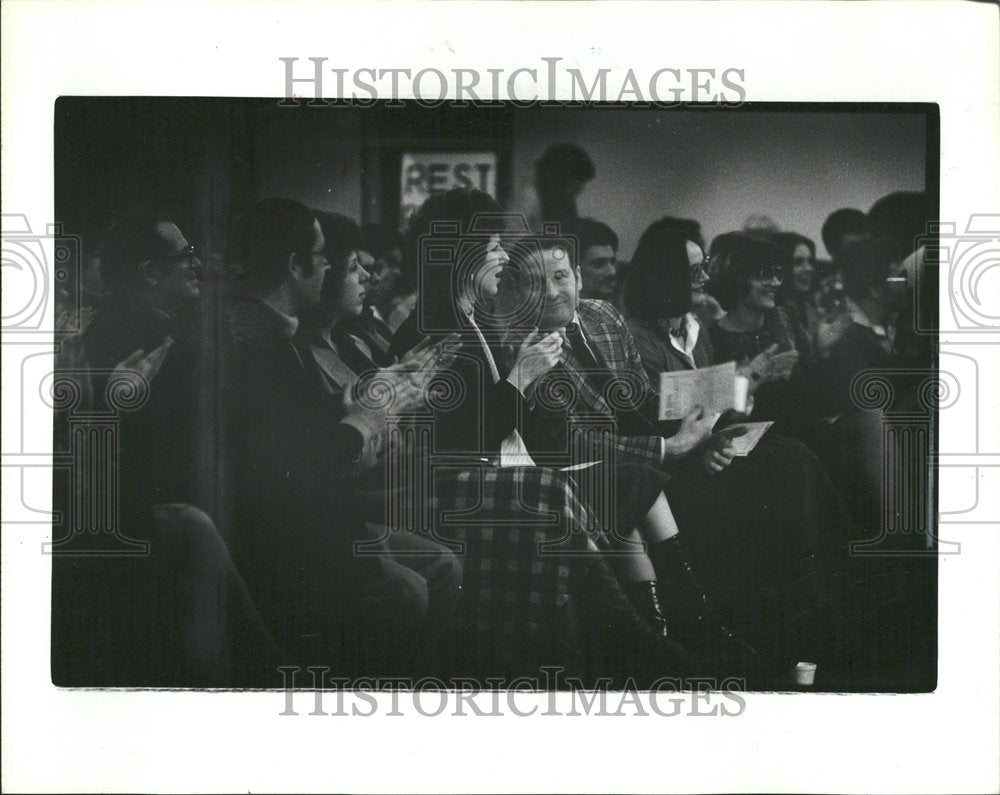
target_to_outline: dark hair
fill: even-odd
[[[386,225],[374,224],[368,224],[361,228],[361,241],[360,248],[370,253],[376,261],[394,249],[399,249],[402,255],[404,247],[403,235],[396,229]]]
[[[314,215],[319,222],[324,236],[324,244],[323,253],[330,265],[321,289],[321,300],[325,302],[336,301],[343,289],[343,283],[349,258],[351,254],[361,247],[361,232],[357,223],[345,215],[315,210]]]
[[[141,284],[138,267],[142,262],[171,254],[170,246],[157,229],[158,224],[173,223],[164,217],[156,215],[134,215],[122,219],[113,225],[99,251],[101,266],[101,280],[111,292],[119,293],[137,289]]]
[[[861,300],[867,296],[870,288],[882,285],[891,272],[891,265],[899,260],[892,243],[884,238],[865,238],[848,242],[841,251],[841,265],[843,273],[845,291],[852,299]]]
[[[509,223],[501,207],[489,194],[475,189],[454,188],[449,191],[433,195],[411,216],[405,237],[407,270],[417,277],[419,286],[418,317],[422,329],[446,331],[461,328],[457,304],[459,280],[470,256],[475,257],[489,236],[502,233]],[[436,253],[433,259],[424,255],[432,250]]]
[[[771,241],[777,249],[779,258],[778,262],[784,275],[784,283],[778,291],[780,300],[785,300],[787,296],[795,292],[792,283],[792,274],[795,251],[801,245],[805,245],[809,250],[811,259],[815,262],[816,256],[815,243],[810,239],[800,234],[793,232],[781,232],[772,236]]]
[[[250,288],[258,292],[267,292],[281,285],[288,276],[288,260],[293,253],[302,261],[304,270],[307,275],[312,273],[313,266],[311,253],[316,242],[313,213],[304,205],[294,200],[273,198],[263,200],[254,205],[241,220],[238,247],[245,277]]]
[[[748,233],[734,231],[720,234],[713,238],[709,251],[709,256],[714,260],[718,257],[720,261],[727,257],[730,249],[737,238]]]
[[[570,181],[586,182],[594,178],[596,171],[591,159],[585,150],[577,145],[569,143],[558,143],[550,146],[535,164],[536,181],[540,184],[545,185],[562,183]]]
[[[576,218],[565,224],[561,231],[563,235],[575,237],[578,242],[578,248],[581,258],[590,246],[610,246],[616,253],[619,246],[619,239],[615,232],[607,225],[599,221],[588,218]]]
[[[709,292],[718,300],[723,309],[728,311],[736,307],[740,298],[749,293],[749,280],[765,269],[776,265],[779,258],[778,250],[770,241],[754,235],[743,232],[735,232],[728,235],[716,251],[716,244],[720,239],[713,240],[712,267],[712,277],[708,287]]]
[[[700,223],[694,219],[665,216],[656,223],[675,229],[684,235],[687,240],[697,243],[702,250],[706,249],[705,241],[701,229]]]
[[[637,319],[651,322],[663,318],[682,316],[691,309],[691,272],[687,249],[688,241],[697,243],[676,224],[676,219],[667,217],[655,222],[645,230],[634,253],[627,273],[623,298],[627,314]]]
[[[862,211],[851,208],[841,208],[830,214],[822,226],[821,235],[824,245],[830,255],[835,258],[838,256],[842,238],[846,235],[862,235],[868,233],[868,219]]]
[[[929,213],[925,194],[913,192],[896,192],[879,199],[868,212],[868,228],[872,237],[884,239],[893,246],[894,252],[899,259],[904,259],[918,248],[917,238],[928,233]]]

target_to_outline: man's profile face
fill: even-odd
[[[170,304],[180,306],[197,299],[200,293],[198,278],[198,270],[200,263],[190,247],[188,242],[175,224],[168,222],[162,222],[156,225],[157,235],[167,243],[170,253],[156,258],[154,268],[150,272],[156,280],[156,290]]]
[[[314,244],[309,255],[311,262],[303,264],[312,268],[311,273],[302,277],[300,281],[300,293],[302,300],[302,309],[319,303],[321,290],[326,273],[330,266],[323,253],[325,241],[319,222],[314,220],[313,224],[314,232]]]
[[[361,264],[369,273],[371,277],[371,282],[368,289],[367,300],[370,303],[386,300],[394,295],[397,282],[401,274],[401,267],[402,255],[399,248],[393,248],[376,260],[367,252],[362,252],[372,260],[369,267],[362,259]]]
[[[586,248],[582,255],[580,268],[582,280],[581,295],[586,298],[609,300],[613,298],[617,291],[617,266],[616,253],[611,245],[591,245]]]

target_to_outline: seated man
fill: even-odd
[[[575,461],[608,460],[668,467],[673,475],[664,490],[693,556],[691,560],[735,632],[765,647],[775,645],[795,654],[808,654],[818,639],[799,634],[815,624],[807,609],[818,607],[820,574],[828,575],[842,536],[842,509],[816,458],[804,446],[786,439],[766,453],[734,463],[723,434],[706,439],[699,411],[686,418],[676,433],[656,420],[657,394],[642,366],[635,343],[621,314],[606,302],[576,298],[579,272],[564,241],[542,239],[538,254],[522,258],[501,280],[501,290],[512,314],[516,307],[538,307],[537,326],[542,333],[561,328],[565,339],[562,362],[539,380],[526,398],[531,410],[522,419],[521,434],[532,456],[542,460],[555,451],[568,452]]]
[[[146,510],[155,503],[178,502],[201,504],[204,494],[194,474],[199,452],[201,329],[199,323],[200,261],[179,228],[167,219],[154,216],[135,216],[122,219],[112,228],[101,252],[102,280],[110,293],[109,300],[93,319],[82,337],[87,360],[93,371],[94,398],[102,404],[109,378],[119,363],[155,378],[147,378],[148,396],[140,411],[123,412],[119,443],[122,510],[128,521],[146,522]]]
[[[610,227],[603,223],[589,218],[581,218],[568,223],[562,233],[575,238],[577,249],[580,253],[580,274],[582,279],[580,289],[580,298],[605,300],[617,305],[620,285],[618,276],[617,255],[619,243],[618,237]]]
[[[419,653],[424,633],[432,638],[445,627],[457,601],[461,579],[459,562],[439,545],[413,538],[407,540],[423,554],[404,566],[386,554],[359,554],[359,542],[370,542],[352,476],[365,444],[384,426],[386,410],[402,411],[422,399],[427,373],[384,372],[396,399],[382,409],[359,401],[346,408],[323,388],[323,375],[312,356],[303,356],[294,339],[300,313],[318,302],[328,263],[320,224],[307,208],[295,201],[274,199],[260,202],[247,215],[240,242],[246,292],[235,300],[229,316],[229,336],[221,365],[223,386],[220,406],[225,407],[226,496],[231,516],[233,554],[265,623],[291,660],[315,665],[333,661],[346,673],[373,673],[372,667],[401,661],[406,654]]]

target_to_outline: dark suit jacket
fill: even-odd
[[[229,312],[229,332],[221,368],[226,421],[223,436],[225,471],[224,492],[232,522],[228,534],[235,559],[262,614],[282,644],[290,648],[310,648],[309,641],[323,642],[315,633],[334,622],[338,606],[355,598],[362,583],[378,573],[378,559],[355,556],[353,543],[364,535],[363,515],[353,484],[355,466],[368,431],[341,421],[344,408],[323,389],[323,376],[311,358],[302,356],[284,319],[257,299],[237,300]]]
[[[154,503],[185,502],[204,506],[204,491],[196,475],[197,465],[211,418],[202,399],[200,328],[195,314],[182,318],[170,317],[135,300],[121,298],[111,301],[91,322],[83,337],[97,407],[104,405],[105,390],[113,368],[137,350],[142,349],[148,355],[170,335],[175,341],[156,376],[149,382],[147,399],[140,407],[118,413],[118,471],[123,511],[127,514],[143,511]]]
[[[627,322],[635,341],[644,367],[651,380],[655,384],[660,373],[696,369],[714,365],[714,355],[710,336],[706,328],[700,327],[697,341],[692,351],[693,365],[671,344],[668,333],[656,324],[631,318]]]
[[[467,324],[461,332],[461,342],[452,365],[441,376],[442,394],[450,394],[454,398],[437,401],[434,410],[434,453],[463,453],[490,458],[498,455],[502,441],[515,429],[518,417],[526,411],[523,395],[505,378],[509,375],[508,357],[497,332],[481,326],[480,330],[492,354],[500,379],[494,382],[486,350],[472,326]]]

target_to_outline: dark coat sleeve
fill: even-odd
[[[506,379],[506,369],[502,361],[495,361],[502,379],[495,384],[483,349],[477,340],[468,340],[460,349],[452,366],[442,377],[443,394],[450,394],[453,398],[441,401],[435,409],[435,451],[440,452],[464,452],[489,457],[497,454],[503,440],[515,429],[527,410],[524,398],[514,385]]]

